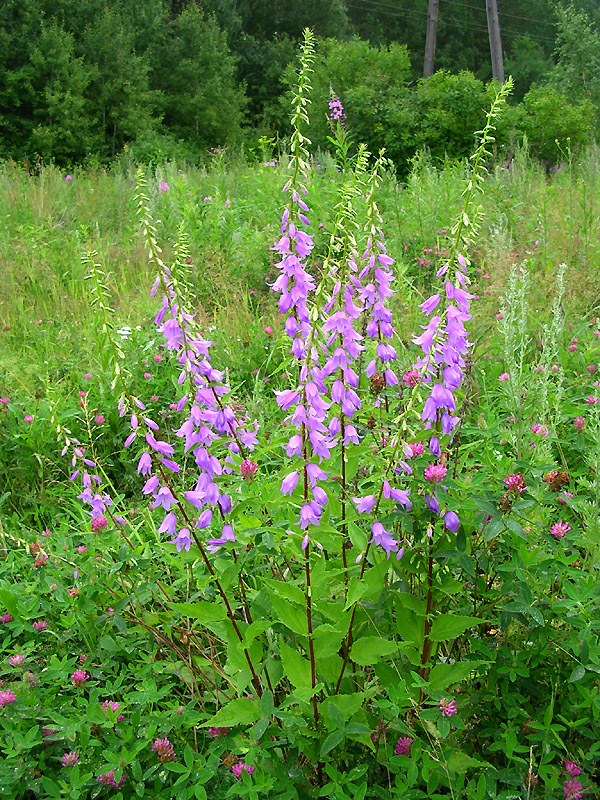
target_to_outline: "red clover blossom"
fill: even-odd
[[[449,700],[448,702],[445,698],[439,701],[439,706],[442,716],[449,717],[457,713],[457,709],[455,700]]]
[[[98,782],[104,785],[114,788],[120,788],[124,785],[126,781],[126,777],[124,773],[122,773],[121,777],[117,783],[114,777],[116,770],[112,768],[109,772],[101,774],[97,779]]]
[[[158,760],[162,763],[171,762],[177,760],[174,751],[173,746],[167,738],[156,738],[151,747],[152,751],[157,753]]]
[[[72,681],[74,686],[78,687],[82,686],[85,682],[89,680],[90,676],[85,670],[81,669],[76,669],[72,676]]]
[[[572,800],[581,800],[585,792],[584,788],[580,782],[575,778],[571,780],[565,780],[563,788],[564,797],[568,799],[569,798]]]
[[[252,766],[240,761],[232,766],[232,772],[236,778],[240,779],[243,771],[246,771],[251,776],[255,768]]]
[[[0,692],[0,707],[16,702],[16,694],[11,690],[4,690]]]
[[[503,481],[509,492],[511,492],[518,497],[526,491],[526,486],[523,475],[520,473],[515,473],[507,476]]]
[[[208,727],[208,733],[211,738],[217,738],[224,737],[229,732],[230,728],[226,727]]]
[[[414,742],[414,738],[406,736],[399,738],[394,751],[395,755],[399,755],[409,757],[411,756],[411,752],[412,746]]]
[[[76,751],[71,751],[63,754],[61,758],[61,763],[63,767],[69,767],[74,766],[78,763],[79,757]]]
[[[567,532],[571,530],[571,529],[568,523],[561,520],[559,520],[550,527],[550,534],[558,539],[564,537]]]

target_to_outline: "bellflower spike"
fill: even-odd
[[[425,314],[429,316],[432,312],[438,305],[440,301],[440,294],[435,294],[422,303],[420,307]]]
[[[211,509],[205,509],[199,516],[195,526],[198,529],[203,529],[209,527],[212,521],[213,513]]]
[[[158,533],[165,533],[174,534],[175,532],[177,521],[176,515],[172,512],[169,512],[165,517],[161,525],[158,529]]]

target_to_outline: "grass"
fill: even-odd
[[[67,403],[82,387],[82,374],[102,370],[103,356],[80,255],[94,249],[107,274],[116,327],[130,326],[147,352],[152,352],[155,305],[148,291],[154,279],[138,229],[135,207],[135,167],[122,162],[109,171],[74,172],[69,182],[62,171],[48,165],[31,174],[11,163],[0,167],[0,257],[3,279],[0,283],[0,395],[19,399],[24,414],[46,405],[50,388],[55,404]],[[198,317],[218,345],[214,351],[217,362],[228,368],[233,385],[259,415],[272,398],[270,383],[282,356],[275,343],[282,321],[269,285],[275,274],[272,244],[277,235],[285,168],[249,164],[234,160],[227,164],[219,157],[210,168],[180,168],[168,163],[148,175],[152,207],[166,261],[182,220],[190,240],[189,274]],[[484,224],[472,253],[474,289],[480,296],[471,325],[475,359],[499,353],[495,319],[511,265],[526,260],[532,277],[531,318],[537,322],[546,317],[558,263],[567,262],[565,305],[570,324],[578,325],[594,317],[600,298],[597,266],[599,258],[595,187],[599,184],[598,150],[591,149],[550,176],[522,150],[509,167],[498,166],[487,176],[484,197]],[[467,165],[450,163],[440,170],[423,157],[415,161],[409,179],[402,185],[389,173],[381,187],[380,202],[389,252],[396,258],[395,317],[399,340],[407,347],[421,320],[418,304],[428,295],[446,239],[445,232],[460,205]],[[309,197],[315,240],[325,243],[339,176],[328,155],[316,157]],[[265,325],[275,330],[273,341],[262,332]],[[170,189],[161,193],[157,186],[165,181]]]
[[[390,582],[359,605],[360,634],[398,641],[400,657],[393,665],[357,658],[372,697],[357,713],[363,738],[386,722],[368,780],[391,796],[407,797],[416,784],[432,796],[430,747],[458,798],[497,797],[500,787],[524,785],[526,761],[512,751],[527,754],[550,792],[559,788],[565,754],[586,762],[587,777],[595,775],[597,727],[591,713],[600,650],[591,623],[597,611],[597,580],[600,425],[596,404],[585,404],[594,383],[600,345],[591,325],[599,300],[596,204],[598,153],[592,149],[549,176],[521,150],[512,165],[491,170],[483,196],[485,223],[473,248],[472,358],[460,399],[461,430],[449,457],[448,495],[462,519],[457,537],[438,529],[444,543],[433,562],[421,481],[429,450],[414,464],[414,502],[422,514],[388,516],[408,544],[402,561],[387,567]],[[160,797],[168,797],[177,775],[156,774],[153,739],[166,734],[175,739],[178,758],[184,753],[191,797],[199,769],[215,796],[230,796],[230,749],[248,749],[266,797],[277,779],[293,775],[307,798],[322,789],[321,759],[338,785],[350,780],[352,757],[363,763],[365,742],[346,740],[339,710],[318,733],[324,749],[316,753],[311,733],[299,762],[293,748],[285,770],[269,750],[277,729],[263,728],[264,753],[249,732],[232,733],[227,745],[211,741],[201,727],[213,711],[208,692],[196,693],[187,605],[174,615],[157,587],[164,582],[177,600],[215,599],[210,579],[201,575],[194,552],[177,554],[157,530],[158,514],[144,510],[132,451],[122,451],[128,419],[120,419],[81,254],[94,249],[103,265],[132,383],[168,438],[178,422],[168,404],[177,396],[175,363],[163,363],[153,319],[158,303],[147,294],[153,278],[135,218],[135,170],[124,163],[107,172],[74,173],[72,181],[50,166],[30,175],[10,164],[0,169],[0,255],[4,279],[0,284],[0,397],[11,398],[0,410],[0,600],[11,613],[2,651],[24,648],[39,680],[28,687],[3,666],[20,703],[0,718],[10,734],[0,794],[8,797],[18,779],[62,797],[60,756],[77,742],[82,764],[96,773],[121,768]],[[285,169],[216,161],[211,169],[186,169],[167,164],[149,176],[151,204],[166,262],[183,220],[189,238],[191,290],[204,334],[216,341],[214,361],[227,370],[237,404],[260,422],[262,440],[257,481],[235,484],[242,501],[240,563],[270,555],[239,582],[242,601],[278,631],[280,611],[273,615],[259,581],[267,562],[274,578],[273,531],[291,548],[288,511],[280,493],[282,443],[287,433],[271,389],[285,382],[285,342],[277,339],[282,320],[268,285],[273,275]],[[397,259],[394,305],[401,375],[414,361],[410,340],[424,320],[417,306],[430,294],[468,171],[463,163],[437,169],[421,157],[403,186],[388,174],[379,196],[389,253]],[[441,694],[423,702],[423,690],[407,677],[425,669],[420,650],[407,648],[416,614],[425,627],[425,598],[443,575],[433,608],[436,616],[458,612],[458,632],[433,669],[451,669],[470,653],[485,667],[455,690],[461,711],[456,721],[438,720]],[[70,464],[60,453],[52,418],[83,438],[131,524],[132,553],[113,530],[95,534],[69,480]],[[309,196],[315,238],[325,243],[339,176],[327,157],[316,158]],[[353,493],[360,494],[396,420],[393,408],[389,428],[379,430],[375,413],[358,420],[365,443],[355,454]],[[540,330],[549,317],[558,263],[568,264],[564,306],[568,330]],[[316,554],[315,608],[330,609],[335,565]],[[98,707],[105,697],[119,698],[129,716],[123,730],[106,725]],[[564,506],[547,482],[555,467],[567,469],[574,502]],[[391,761],[396,737],[419,734],[412,764]],[[73,690],[72,671],[81,663],[90,665],[90,695]],[[529,489],[524,499],[505,490],[504,476],[523,471]],[[72,798],[97,785],[98,775],[71,773]],[[496,316],[507,290],[511,333],[503,343]],[[480,621],[467,649],[461,625],[473,608]],[[572,532],[563,542],[552,537],[551,524],[568,518]],[[525,261],[532,287],[527,295],[512,269]],[[472,755],[496,766],[462,786],[477,767]],[[43,614],[53,634],[41,640],[32,626]],[[42,742],[42,732],[61,713],[55,741]],[[45,542],[50,555],[48,567],[31,559]],[[343,732],[328,751],[329,723]],[[572,424],[580,414],[587,418],[583,436]],[[318,654],[328,682],[328,659],[339,653]],[[217,643],[213,665],[228,665]],[[510,362],[511,384],[497,381]],[[375,400],[366,384],[361,389],[366,405]],[[554,722],[574,716],[569,732]],[[405,423],[420,430],[419,414]],[[335,515],[335,483],[328,514]],[[396,396],[401,419],[404,394]]]

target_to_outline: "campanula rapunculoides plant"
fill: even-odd
[[[408,677],[413,663],[418,677],[403,681],[414,712],[404,724],[415,734],[429,719],[437,723],[440,736],[446,737],[459,708],[447,690],[457,679],[427,682],[433,669],[442,667],[440,644],[453,641],[482,620],[445,604],[449,613],[439,615],[435,606],[438,539],[455,536],[461,523],[446,480],[448,452],[457,422],[455,394],[460,388],[468,345],[465,323],[469,320],[468,245],[477,228],[475,198],[494,119],[507,91],[499,92],[482,135],[447,263],[438,271],[442,289],[421,305],[429,320],[415,342],[422,350],[405,385],[399,379],[390,301],[394,292],[393,259],[387,252],[375,197],[383,156],[370,171],[364,147],[348,160],[347,136],[338,105],[332,110],[333,139],[345,173],[325,264],[319,275],[315,272],[310,213],[310,169],[306,135],[313,39],[307,32],[293,110],[289,176],[279,236],[274,246],[279,274],[274,283],[290,344],[289,387],[277,392],[277,403],[284,412],[284,442],[259,443],[257,427],[233,401],[224,373],[211,365],[210,346],[185,303],[180,275],[181,238],[172,268],[162,262],[141,176],[137,197],[143,233],[157,276],[151,293],[163,296],[155,323],[177,368],[179,426],[168,432],[148,414],[144,401],[132,395],[107,323],[103,332],[114,353],[115,385],[121,383],[120,414],[130,416],[131,431],[123,446],[138,449],[136,457],[151,509],[162,509],[157,532],[193,558],[194,603],[173,602],[173,608],[199,621],[197,653],[205,654],[209,638],[222,643],[211,660],[221,678],[204,685],[216,713],[206,718],[205,728],[246,729],[250,748],[244,782],[274,770],[277,759],[301,758],[304,784],[323,785],[325,765],[341,759],[349,765],[362,749],[373,750],[373,702],[378,684],[386,691],[388,669]],[[394,626],[396,586],[416,571],[425,582],[425,610],[414,658],[403,630]],[[102,295],[96,267],[92,267],[97,293]],[[251,748],[263,740],[261,752]]]

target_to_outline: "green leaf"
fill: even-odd
[[[343,694],[335,695],[329,698],[320,705],[324,712],[326,705],[335,705],[342,712],[345,721],[350,719],[361,707],[365,701],[370,695],[366,692],[357,692],[350,694]]]
[[[288,601],[281,598],[269,591],[271,601],[275,614],[284,625],[297,634],[307,635],[308,632],[306,614],[306,609],[293,604]]]
[[[544,618],[541,612],[538,608],[534,606],[530,606],[526,613],[541,627],[545,626]]]
[[[573,670],[569,678],[569,682],[576,682],[580,680],[584,677],[586,671],[585,667],[581,665],[577,665]]]
[[[330,701],[328,701],[323,708],[323,715],[326,721],[331,723],[331,727],[339,729],[343,729],[345,726],[345,721],[344,716],[338,706]]]
[[[476,505],[488,515],[494,518],[498,516],[498,507],[490,502],[482,498],[474,497],[473,499]]]
[[[245,631],[243,637],[243,646],[247,648],[252,642],[266,630],[271,627],[273,623],[268,620],[256,620],[249,625]]]
[[[523,540],[527,540],[527,537],[522,526],[514,519],[508,518],[504,520],[505,526]]]
[[[259,741],[268,727],[270,723],[270,718],[264,717],[256,723],[251,730],[250,734],[252,739]]]
[[[294,650],[281,641],[280,646],[280,655],[283,663],[284,673],[295,688],[306,688],[311,687],[311,671],[310,662],[301,655],[298,651]]]
[[[283,599],[294,603],[301,606],[305,606],[306,602],[305,593],[300,587],[293,584],[282,581],[277,581],[266,578],[265,583],[269,589],[269,593]]]
[[[274,699],[272,691],[266,690],[263,694],[259,702],[261,713],[267,718],[271,716],[273,712],[274,708]]]
[[[354,522],[350,522],[348,525],[348,535],[351,542],[356,551],[360,552],[364,551],[368,540],[366,533]]]
[[[6,608],[9,613],[15,618],[18,616],[18,602],[17,598],[13,593],[8,590],[4,589],[0,589],[0,601]]]
[[[447,717],[443,716],[438,720],[437,724],[439,733],[441,739],[446,739],[449,734],[450,730],[450,721]]]
[[[248,698],[238,698],[231,701],[217,712],[213,717],[204,723],[202,723],[202,727],[232,727],[240,724],[247,725],[256,722],[261,716],[259,704]]]
[[[198,619],[201,623],[207,623],[221,621],[227,617],[227,613],[225,607],[215,602],[200,601],[193,603],[170,603],[171,607],[183,615],[194,619]]]
[[[487,785],[485,773],[482,773],[478,779],[475,797],[475,800],[485,800],[487,789]]]
[[[62,795],[60,787],[54,782],[50,779],[46,777],[42,777],[41,781],[44,788],[50,798],[61,798]]]
[[[351,608],[357,601],[361,599],[368,589],[366,582],[354,576],[350,581],[347,596],[345,609]]]
[[[347,629],[339,630],[333,626],[328,624],[324,624],[317,627],[314,633],[314,644],[315,654],[317,658],[324,658],[339,653],[341,642],[345,635]]]
[[[413,613],[408,613],[401,610],[396,617],[396,623],[397,631],[403,641],[411,644],[420,649],[422,648],[424,635],[424,621],[422,617],[418,617]]]
[[[439,664],[433,667],[429,675],[429,690],[432,692],[443,691],[451,685],[461,682],[474,670],[489,662],[481,661],[474,661],[470,662],[460,662],[453,664]]]
[[[503,520],[498,518],[493,518],[484,528],[484,541],[489,542],[497,536],[504,530],[505,526]]]
[[[345,737],[345,733],[343,729],[338,729],[329,734],[323,743],[321,748],[320,755],[322,757],[331,751],[343,741]]]
[[[434,642],[446,641],[457,638],[469,628],[482,623],[482,619],[472,617],[449,614],[444,614],[434,619],[430,632],[429,637]]]
[[[426,601],[409,593],[403,592],[399,592],[396,596],[398,604],[402,606],[403,609],[408,609],[418,615],[424,617],[426,612]],[[420,623],[422,628],[423,624],[424,623]]]
[[[170,771],[181,774],[189,774],[190,770],[187,766],[178,762],[166,762],[165,767]]]
[[[367,636],[359,639],[353,644],[350,653],[350,657],[353,662],[363,666],[368,666],[376,664],[380,659],[390,655],[397,651],[397,644],[393,641],[374,636]]]
[[[545,625],[543,616],[537,607],[531,606],[526,602],[522,600],[516,600],[508,603],[503,607],[505,611],[524,614],[530,617],[537,624],[542,627]]]
[[[458,751],[453,751],[448,759],[447,763],[448,771],[456,773],[463,773],[470,768],[490,768],[492,765],[484,761],[473,758],[465,753]]]

